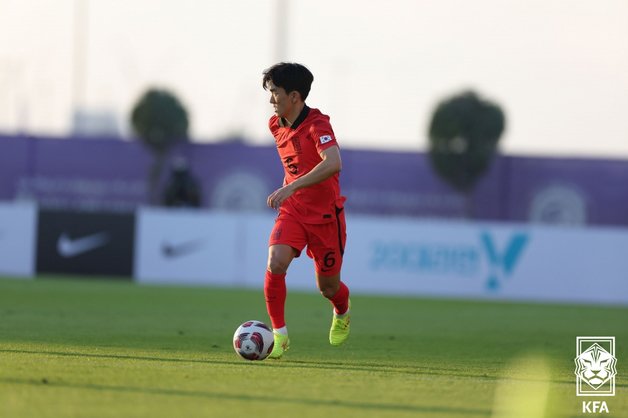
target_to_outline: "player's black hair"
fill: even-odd
[[[282,62],[264,70],[262,84],[264,89],[267,89],[267,85],[270,81],[278,87],[282,88],[288,93],[295,91],[299,92],[303,101],[307,98],[314,78],[312,73],[303,65],[296,63],[290,63]]]

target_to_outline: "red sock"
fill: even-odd
[[[264,286],[264,291],[267,309],[274,330],[285,326],[285,319],[284,314],[286,295],[286,287],[285,278],[286,274],[274,274],[266,270]]]
[[[341,281],[339,288],[335,295],[329,299],[333,305],[335,309],[336,314],[341,315],[347,312],[349,308],[348,304],[349,300],[349,290],[347,286]]]

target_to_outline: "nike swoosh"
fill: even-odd
[[[70,238],[66,232],[62,233],[57,242],[57,249],[60,255],[65,258],[71,258],[103,246],[107,244],[110,240],[110,236],[108,232],[102,232],[75,239]]]
[[[204,240],[202,239],[198,239],[196,240],[192,240],[176,244],[165,242],[162,245],[162,252],[165,257],[172,258],[178,257],[192,253],[196,251],[202,247]]]

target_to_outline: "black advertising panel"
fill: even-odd
[[[37,255],[37,273],[56,274],[69,274],[99,276],[117,276],[130,278],[133,272],[135,228],[135,215],[131,213],[109,213],[75,212],[40,209],[38,224]]]

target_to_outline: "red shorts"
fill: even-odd
[[[343,208],[337,208],[334,221],[321,224],[310,224],[302,223],[295,217],[288,214],[282,214],[277,218],[269,239],[269,246],[281,244],[292,246],[297,252],[296,258],[300,256],[302,250],[307,246],[307,255],[314,260],[316,272],[323,276],[333,276],[340,273],[346,239],[346,226]]]

